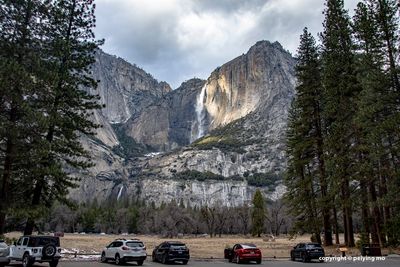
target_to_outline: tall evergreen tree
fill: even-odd
[[[39,136],[44,123],[42,112],[36,108],[34,104],[38,96],[43,95],[43,83],[39,77],[43,69],[43,61],[38,52],[42,45],[43,30],[46,24],[42,19],[46,10],[46,5],[43,1],[35,0],[20,1],[2,0],[0,4],[0,101],[0,182],[0,234],[3,233],[6,215],[10,211],[14,209],[16,203],[20,203],[23,196],[29,193],[30,184],[28,178],[31,174],[31,169],[34,165],[32,159],[37,157],[39,152],[35,149],[40,147]]]
[[[252,233],[255,237],[256,234],[259,238],[260,237],[264,230],[266,215],[266,210],[264,197],[259,189],[257,189],[254,195],[252,203],[253,204],[251,217],[252,219]]]
[[[394,241],[394,233],[391,229],[393,208],[399,205],[399,193],[397,177],[399,176],[398,167],[399,160],[398,156],[399,148],[398,144],[399,136],[398,126],[400,123],[398,110],[399,106],[397,84],[398,76],[396,63],[393,59],[399,51],[395,48],[398,43],[398,7],[394,1],[373,1],[367,0],[358,5],[354,19],[355,40],[357,41],[358,57],[359,80],[362,85],[363,90],[360,95],[356,124],[360,127],[361,143],[358,165],[355,170],[360,176],[361,191],[366,191],[362,188],[367,186],[369,199],[365,199],[365,192],[361,192],[362,196],[361,203],[367,203],[371,207],[370,211],[363,207],[363,218],[369,214],[371,225],[364,218],[364,229],[371,231],[372,242],[381,244],[382,247],[388,238]]]
[[[351,35],[350,20],[347,13],[344,8],[343,0],[327,0],[325,12],[324,31],[321,35],[323,46],[322,58],[323,62],[323,109],[322,116],[324,120],[326,133],[325,144],[326,156],[327,174],[334,183],[334,189],[341,194],[341,203],[343,215],[343,224],[345,232],[345,241],[347,245],[351,247],[355,245],[353,229],[353,209],[351,195],[352,190],[350,182],[351,178],[351,162],[352,158],[350,150],[354,140],[354,132],[353,117],[356,108],[354,104],[359,92],[359,88],[356,77],[354,59],[353,46]]]
[[[298,62],[296,68],[297,85],[296,88],[296,96],[292,104],[292,109],[288,127],[288,136],[287,151],[290,158],[288,169],[290,170],[286,178],[286,184],[289,188],[287,197],[291,203],[296,202],[307,202],[306,209],[297,207],[291,210],[296,217],[301,217],[304,223],[304,217],[309,217],[308,221],[310,221],[313,226],[312,232],[320,243],[319,227],[320,222],[315,221],[321,211],[323,217],[324,239],[325,245],[332,245],[331,214],[331,198],[328,191],[328,182],[326,176],[325,164],[323,148],[323,124],[321,116],[321,95],[322,91],[321,76],[321,69],[318,50],[313,37],[305,27],[300,39],[300,45],[298,51]],[[293,194],[300,189],[300,194]]]
[[[48,93],[38,100],[38,105],[46,114],[46,128],[43,133],[43,140],[47,143],[38,162],[40,169],[36,174],[34,180],[34,186],[31,198],[31,208],[41,209],[42,205],[49,206],[55,200],[66,202],[66,197],[69,188],[74,187],[79,179],[73,176],[69,170],[75,170],[84,169],[90,166],[89,155],[84,149],[80,141],[80,134],[91,135],[97,126],[90,120],[92,110],[100,107],[97,101],[97,97],[89,94],[91,88],[96,88],[96,82],[90,76],[90,66],[94,61],[94,54],[100,42],[94,40],[93,28],[95,24],[94,10],[95,6],[93,0],[64,0],[53,2],[49,14],[50,27],[47,32],[48,41],[45,45],[48,72],[46,88]],[[30,216],[25,227],[25,234],[30,235],[33,230],[35,216]]]

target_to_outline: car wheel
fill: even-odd
[[[183,262],[182,260],[183,265],[186,265],[188,262],[188,260],[184,260]]]
[[[261,259],[257,259],[256,262],[257,264],[261,264],[262,260]]]
[[[152,255],[152,260],[153,262],[157,262],[156,256],[154,252]]]
[[[51,258],[55,255],[57,250],[56,251],[56,246],[53,245],[53,244],[49,244],[45,246],[44,245],[42,252],[42,253],[45,258]]]
[[[57,267],[59,261],[57,260],[51,260],[53,261],[49,262],[49,266],[52,267]]]
[[[143,260],[139,260],[138,262],[137,260],[137,265],[140,266],[142,266],[144,261]]]
[[[27,253],[25,253],[22,260],[22,266],[25,267],[29,267],[33,266],[33,262],[34,263],[30,258],[29,254]]]
[[[122,265],[123,264],[123,260],[120,258],[119,254],[116,254],[115,257],[115,261],[116,265]]]
[[[168,259],[166,254],[164,254],[162,258],[162,263],[164,264],[168,263]]]
[[[101,261],[102,263],[106,263],[108,261],[106,257],[105,252],[103,252],[101,256]]]
[[[302,257],[302,262],[304,262],[304,263],[308,261],[307,258],[306,254],[303,254]]]
[[[295,261],[295,258],[294,253],[291,253],[291,258],[290,256],[291,260],[291,261]]]
[[[240,258],[238,254],[235,254],[235,261],[238,265],[239,264],[241,263]]]

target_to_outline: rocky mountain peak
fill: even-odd
[[[151,75],[119,58],[102,53],[98,53],[94,71],[95,78],[100,80],[99,91],[102,101],[107,105],[97,116],[97,121],[103,125],[98,134],[98,140],[89,140],[88,144],[96,159],[96,165],[81,187],[73,193],[74,198],[85,199],[96,197],[100,200],[118,196],[135,197],[156,202],[183,199],[185,203],[192,205],[210,204],[210,195],[214,199],[230,201],[233,206],[248,202],[257,186],[262,187],[265,192],[272,195],[271,191],[278,186],[279,176],[285,165],[283,137],[285,132],[288,112],[294,93],[295,79],[294,73],[295,59],[277,42],[260,41],[250,48],[247,53],[240,56],[215,69],[206,80],[194,78],[183,82],[178,89],[172,91],[168,83],[156,81]]]

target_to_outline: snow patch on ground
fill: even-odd
[[[63,248],[61,252],[62,256],[62,260],[75,261],[75,260],[78,261],[86,260],[91,261],[91,260],[96,261],[100,259],[100,252],[98,251],[93,250],[89,251],[80,250],[76,248],[67,249]]]

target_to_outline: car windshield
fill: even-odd
[[[319,244],[307,244],[307,248],[312,248],[310,249],[315,248],[321,248],[321,245]]]
[[[141,242],[128,242],[125,244],[129,247],[134,247],[132,248],[139,247],[144,247],[144,244]]]
[[[8,247],[7,244],[2,242],[1,244],[0,242],[0,248],[7,248]]]

